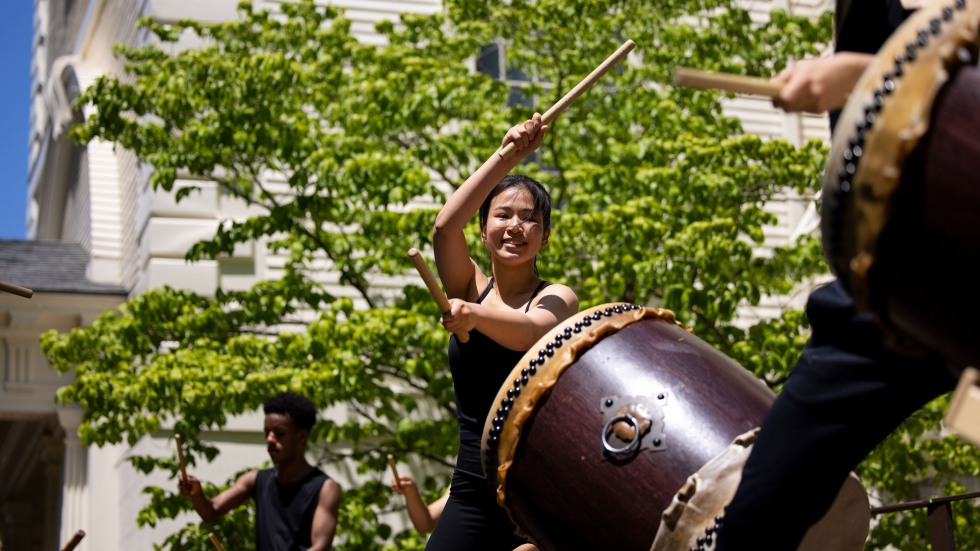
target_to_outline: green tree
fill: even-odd
[[[645,2],[623,0],[447,1],[445,13],[378,24],[385,46],[359,45],[341,12],[306,1],[282,4],[283,18],[242,5],[239,20],[216,24],[143,22],[161,45],[118,48],[130,75],[100,78],[81,98],[97,109],[73,132],[83,143],[99,137],[126,149],[153,168],[152,186],[184,199],[197,188],[175,186],[178,177],[216,182],[223,194],[253,206],[254,216],[226,223],[188,252],[188,260],[221,258],[243,242],[255,241],[286,258],[281,275],[245,291],[218,290],[213,298],[167,288],[149,291],[83,329],[43,337],[44,350],[55,369],[75,372],[76,381],[58,391],[61,403],[78,402],[86,412],[80,435],[87,444],[133,443],[170,422],[186,440],[188,464],[213,459],[218,452],[200,433],[222,428],[230,416],[256,409],[267,396],[284,388],[306,394],[321,407],[344,406],[352,415],[320,423],[313,439],[323,463],[354,465],[367,482],[344,491],[338,549],[421,548],[422,539],[410,530],[395,534],[377,515],[398,506],[384,485],[386,453],[449,466],[455,455],[457,434],[444,331],[437,327],[438,310],[421,285],[393,291],[388,280],[413,271],[404,252],[411,246],[427,249],[436,203],[493,152],[505,128],[550,105],[628,37],[637,42],[637,52],[558,119],[528,172],[546,183],[556,201],[555,234],[538,264],[543,277],[576,288],[583,306],[623,300],[668,307],[699,335],[778,388],[806,339],[805,317],[798,311],[744,330],[732,322],[738,306],[781,292],[825,269],[817,240],[808,238],[764,256],[753,252],[773,218],[762,205],[787,189],[809,196],[817,189],[826,150],[816,142],[800,147],[743,133],[738,121],[723,114],[718,93],[671,87],[670,73],[678,64],[764,76],[781,69],[789,59],[815,54],[829,39],[831,16],[812,21],[774,10],[770,22],[758,25],[728,0]],[[160,543],[168,549],[207,549],[210,530],[232,547],[249,541],[251,515],[244,509],[212,526],[189,525]],[[912,449],[900,437],[871,462],[932,455],[929,473],[945,484],[976,467],[975,454],[961,449],[956,464],[936,449]],[[471,61],[489,44],[502,45],[508,67],[534,77],[518,91],[528,105],[509,106],[510,86],[471,69]],[[150,525],[189,509],[173,488],[147,487],[151,500],[138,522]],[[138,470],[177,473],[176,457],[131,457]],[[898,499],[914,491],[881,479],[868,467],[865,480]],[[169,44],[188,31],[204,39],[202,48],[174,53]],[[338,297],[322,284],[326,266],[350,292]],[[906,481],[925,471],[889,469],[889,476]],[[422,481],[433,499],[445,480]],[[923,431],[937,424],[929,417],[919,421]],[[475,225],[469,235],[474,251],[479,241]],[[905,535],[908,526],[895,523],[892,532]]]

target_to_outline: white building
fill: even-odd
[[[245,214],[242,205],[225,200],[213,186],[175,206],[171,196],[152,193],[147,174],[132,155],[97,141],[80,148],[66,134],[67,129],[84,116],[73,108],[75,96],[101,74],[122,74],[122,66],[111,50],[113,43],[137,44],[148,39],[136,30],[136,21],[147,14],[165,22],[184,18],[217,21],[235,17],[238,0],[35,0],[32,82],[31,137],[27,217],[30,242],[0,242],[0,280],[36,289],[32,300],[0,293],[0,542],[0,550],[57,550],[80,528],[88,533],[77,549],[81,551],[148,549],[163,536],[136,528],[135,515],[144,502],[139,490],[149,482],[166,486],[173,481],[145,479],[123,459],[128,453],[166,453],[170,435],[144,439],[133,449],[123,446],[83,448],[76,437],[81,412],[54,406],[53,394],[67,379],[52,372],[39,348],[39,335],[50,328],[64,331],[90,323],[98,314],[147,289],[166,284],[208,295],[218,287],[243,288],[274,273],[275,260],[259,247],[239,251],[233,262],[204,261],[188,264],[182,258],[195,241],[211,235],[219,221]],[[746,132],[783,137],[798,145],[810,138],[828,138],[825,118],[781,113],[766,99],[738,97],[727,104],[728,111],[742,118]],[[209,435],[225,450],[218,463],[198,472],[201,478],[223,481],[227,474],[266,461],[258,415],[235,419],[224,434]],[[440,0],[335,0],[353,22],[353,33],[366,42],[376,41],[374,22],[395,18],[398,12],[431,13],[442,9]],[[783,222],[768,235],[773,244],[783,243],[805,222],[806,201],[789,200],[772,205]],[[747,0],[755,15],[762,19],[774,6],[814,15],[831,6],[828,0]],[[256,0],[257,8],[275,8],[278,0]],[[765,307],[747,314],[766,316]]]

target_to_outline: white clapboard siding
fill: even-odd
[[[780,138],[785,137],[785,121],[786,115],[780,110],[773,107],[771,99],[765,97],[736,95],[732,98],[723,101],[724,115],[736,117],[741,121],[743,129],[746,133],[755,134],[767,138]]]
[[[768,20],[769,12],[774,9],[782,9],[792,15],[815,18],[825,11],[833,9],[835,3],[831,0],[743,0],[738,4],[749,11],[753,22],[757,24],[762,24]]]
[[[385,40],[374,31],[377,23],[386,20],[397,22],[399,13],[430,14],[442,11],[442,4],[440,0],[317,0],[318,4],[329,5],[342,9],[345,17],[351,21],[351,34],[364,44],[382,44]],[[285,3],[291,0],[264,0],[254,3],[259,8],[275,8],[277,4]]]

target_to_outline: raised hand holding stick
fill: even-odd
[[[413,247],[409,249],[408,255],[425,283],[442,312],[446,313],[450,311],[451,305],[425,261],[417,249]],[[469,338],[468,333],[464,331],[460,331],[455,333],[460,342],[464,343],[468,342]]]

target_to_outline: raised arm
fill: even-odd
[[[211,499],[204,495],[200,481],[191,475],[179,476],[178,486],[179,492],[189,498],[200,517],[205,521],[214,521],[233,509],[241,505],[247,500],[253,496],[257,472],[253,470],[241,475],[231,487]]]
[[[338,521],[339,507],[341,496],[341,490],[338,484],[332,479],[327,479],[321,487],[319,497],[312,524],[310,551],[325,551],[331,549]]]
[[[433,231],[433,241],[436,265],[442,283],[448,297],[472,300],[476,298],[479,269],[471,258],[462,230],[478,211],[481,205],[492,189],[518,164],[540,146],[548,126],[541,124],[541,114],[535,113],[532,119],[511,128],[504,137],[502,146],[512,141],[518,146],[514,154],[503,160],[495,153],[452,194],[438,214]]]

